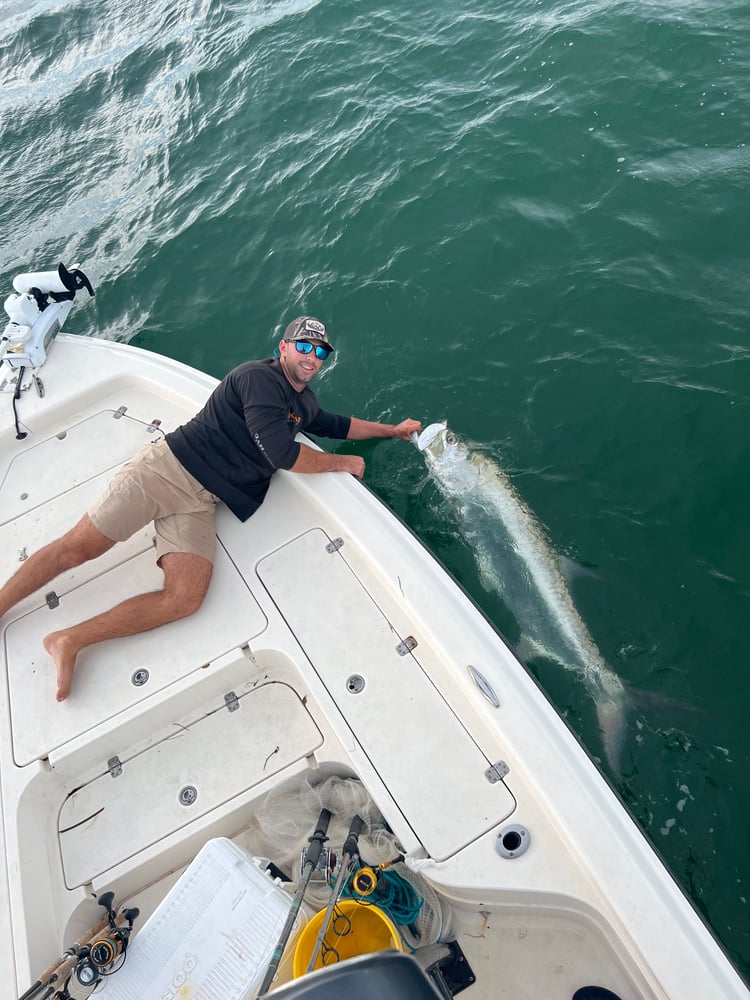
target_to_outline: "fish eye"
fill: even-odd
[[[457,438],[454,433],[449,431],[446,435],[445,439],[447,444],[453,445],[457,443]]]

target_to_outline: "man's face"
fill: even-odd
[[[298,387],[304,387],[309,383],[322,367],[323,361],[316,357],[315,347],[326,347],[322,341],[317,341],[310,338],[306,341],[314,348],[307,354],[299,352],[295,345],[304,341],[296,341],[290,342],[282,341],[279,346],[282,368],[286,376],[292,385]]]

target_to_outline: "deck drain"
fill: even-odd
[[[145,668],[138,668],[133,674],[131,678],[131,682],[134,686],[139,687],[145,685],[149,678],[149,671]]]
[[[179,801],[182,806],[189,806],[194,804],[197,799],[198,795],[197,789],[193,785],[189,785],[182,788],[179,794]]]
[[[530,832],[524,827],[517,824],[511,824],[501,830],[496,839],[495,848],[497,852],[502,858],[512,859],[520,856],[528,849],[530,842]]]
[[[353,674],[347,679],[346,686],[348,692],[352,694],[357,694],[362,692],[365,687],[365,680],[361,675]]]

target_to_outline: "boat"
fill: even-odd
[[[303,476],[281,471],[257,513],[244,524],[219,505],[215,570],[206,600],[196,614],[147,633],[89,647],[80,655],[70,698],[58,704],[43,636],[162,584],[149,527],[22,601],[2,619],[4,682],[0,687],[0,963],[8,995],[118,998],[215,996],[239,1000],[276,992],[279,998],[465,996],[467,1000],[690,1000],[747,1000],[750,992],[724,951],[597,766],[506,642],[414,534],[358,479],[337,472]],[[71,527],[125,460],[196,413],[216,385],[216,379],[166,357],[125,344],[59,332],[68,311],[87,286],[79,268],[60,268],[15,280],[0,369],[2,554],[6,575],[33,551]],[[196,970],[233,959],[220,992],[198,991]],[[386,930],[382,945],[376,929],[351,930],[362,912]]]

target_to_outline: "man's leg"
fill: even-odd
[[[190,553],[171,552],[162,556],[160,563],[165,579],[163,590],[130,598],[110,610],[72,627],[48,635],[44,640],[44,646],[55,662],[57,673],[57,701],[63,701],[69,693],[77,656],[82,649],[97,642],[144,632],[166,623],[191,615],[199,608],[205,596],[211,578],[213,566],[210,560]]]
[[[87,513],[70,531],[31,555],[0,590],[0,617],[21,600],[34,592],[62,573],[102,554],[116,543],[95,528]]]

